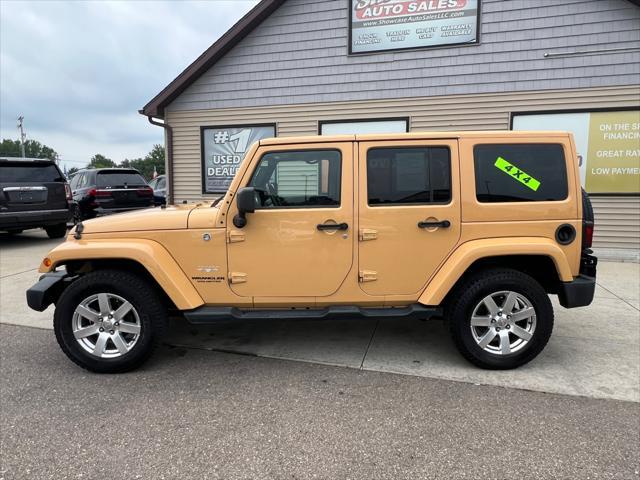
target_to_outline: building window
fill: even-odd
[[[371,120],[367,119],[359,120],[337,121],[319,121],[319,135],[326,135],[355,134],[390,133],[405,133],[409,131],[409,118],[390,118],[388,119],[379,119]]]
[[[481,202],[512,202],[557,201],[566,199],[568,194],[566,163],[562,145],[558,144],[482,144],[474,146],[474,158],[476,193],[477,200]]]
[[[450,151],[448,147],[440,146],[432,147],[371,148],[367,153],[367,175],[368,205],[373,206],[439,203],[448,203],[451,198],[451,178]]]
[[[272,152],[264,154],[249,184],[257,191],[259,207],[268,209],[294,207],[336,207],[340,205],[341,167],[341,153],[336,150],[304,150],[300,151]]]

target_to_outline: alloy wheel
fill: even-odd
[[[76,340],[84,350],[94,356],[102,358],[117,358],[126,354],[134,347],[140,336],[142,326],[138,312],[133,305],[121,296],[111,293],[98,293],[90,296],[81,301],[75,309],[72,320],[72,330]]]
[[[533,337],[536,327],[536,312],[530,300],[523,295],[513,291],[498,291],[487,296],[480,301],[473,310],[470,325],[472,335],[476,343],[486,352],[497,355],[507,355],[517,352],[526,346]]]

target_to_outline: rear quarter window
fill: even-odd
[[[474,146],[474,157],[476,196],[479,202],[518,202],[559,201],[567,198],[568,191],[566,165],[563,146],[559,144],[482,144]]]

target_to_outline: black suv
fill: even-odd
[[[45,159],[30,159],[4,157],[0,159],[0,230],[6,231],[12,234],[21,232],[26,229],[37,228],[44,228],[50,238],[62,238],[66,233],[67,222],[70,218],[71,190],[64,176],[54,161]]]
[[[154,203],[153,190],[139,172],[135,169],[115,168],[81,170],[71,178],[71,187],[74,205],[73,210],[74,223],[98,216],[144,208],[153,207]]]

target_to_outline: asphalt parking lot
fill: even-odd
[[[640,392],[640,265],[633,263],[601,263],[595,303],[586,309],[557,309],[555,332],[546,350],[531,364],[511,372],[484,372],[464,363],[451,344],[440,321],[271,322],[195,328],[175,320],[167,346],[140,371],[118,376],[97,376],[78,369],[60,351],[50,330],[52,310],[41,313],[30,311],[24,302],[24,292],[38,277],[35,267],[54,242],[34,230],[13,238],[0,238],[0,324],[1,426],[0,479],[23,478],[114,478],[173,478],[198,474],[201,478],[586,478],[639,478]]]
[[[2,398],[2,479],[51,478],[131,479],[222,478],[352,479],[452,478],[457,479],[638,478],[638,403],[542,393],[449,381],[191,349],[165,348],[141,370],[124,375],[93,375],[76,368],[61,355],[48,330],[0,325]]]

